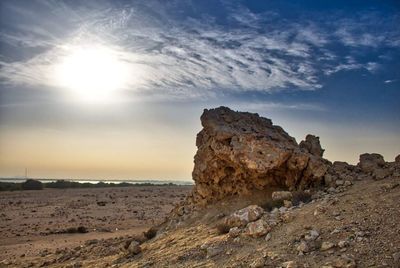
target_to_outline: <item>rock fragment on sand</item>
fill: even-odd
[[[128,252],[134,255],[139,254],[142,250],[140,246],[140,243],[134,240],[129,244],[128,248]]]
[[[251,222],[258,220],[264,213],[264,209],[256,205],[251,205],[247,207],[237,211],[225,218],[225,224],[230,227],[242,227]]]
[[[334,243],[327,241],[323,241],[325,242],[322,242],[320,250],[322,251],[326,251],[333,248],[335,245]]]
[[[236,227],[232,227],[234,228],[230,228],[228,235],[229,233],[229,237],[233,238],[238,237],[241,232],[240,228]]]
[[[271,229],[271,227],[262,219],[256,220],[258,221],[248,223],[246,227],[246,233],[248,236],[255,237],[260,237],[268,233]]]
[[[293,197],[292,193],[289,191],[276,191],[272,193],[272,198],[274,201],[278,201],[291,200]]]

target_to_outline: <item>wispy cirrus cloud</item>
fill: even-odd
[[[109,2],[105,1],[94,9],[91,5],[75,7],[50,1],[40,1],[54,14],[49,17],[42,17],[33,11],[25,11],[30,14],[24,24],[18,26],[22,31],[13,33],[5,31],[0,32],[3,40],[11,46],[18,46],[22,49],[33,47],[44,47],[45,51],[32,54],[22,60],[0,59],[1,72],[0,77],[4,84],[54,87],[58,86],[52,77],[54,66],[74,46],[99,43],[111,48],[116,57],[126,65],[130,73],[130,78],[125,85],[125,89],[144,95],[156,95],[183,98],[192,98],[208,96],[226,92],[250,91],[269,92],[284,90],[314,90],[321,87],[320,76],[346,70],[365,69],[373,73],[380,64],[374,62],[363,62],[338,55],[329,46],[338,36],[342,45],[350,47],[373,44],[379,46],[390,37],[372,35],[366,29],[361,35],[355,33],[359,24],[352,21],[341,20],[339,27],[332,34],[324,27],[308,21],[303,24],[280,21],[280,15],[272,12],[265,14],[254,13],[241,6],[230,5],[227,10],[229,19],[235,23],[225,25],[216,22],[211,18],[202,17],[177,19],[158,8],[158,3],[152,1],[150,5],[134,4],[130,7],[115,7]],[[55,21],[53,16],[59,16],[59,25],[45,26],[44,21]],[[14,8],[15,12],[25,12],[23,7]],[[31,24],[36,29],[26,36]]]

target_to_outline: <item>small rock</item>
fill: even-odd
[[[264,235],[268,233],[271,229],[271,227],[262,219],[260,219],[254,222],[251,222],[247,224],[247,229],[246,234],[253,237],[259,237]]]
[[[345,185],[347,187],[352,185],[352,182],[348,180],[347,179],[344,183],[344,187]]]
[[[344,248],[348,246],[348,242],[344,240],[338,242],[338,246],[341,248]]]
[[[319,235],[318,231],[314,230],[312,230],[305,236],[305,240],[309,241],[313,241],[317,239],[319,236]]]
[[[301,241],[299,245],[297,247],[297,251],[302,252],[300,253],[305,253],[309,252],[310,248],[308,244],[304,241]]]
[[[274,215],[279,214],[279,209],[278,208],[274,208],[270,213]]]
[[[287,208],[285,207],[280,207],[279,210],[280,213],[285,213],[287,210]]]
[[[400,252],[397,252],[392,255],[393,259],[394,268],[395,267],[400,267]]]
[[[327,192],[330,193],[336,193],[336,189],[332,187],[331,187],[327,189]]]
[[[100,241],[96,239],[90,239],[92,240],[87,240],[85,243],[86,246],[92,245],[95,244],[96,244]]]
[[[265,237],[265,241],[269,241],[272,237],[271,233],[268,233]]]
[[[344,181],[339,179],[340,180],[336,180],[335,184],[337,185],[335,186],[340,186],[344,185]]]
[[[334,267],[341,268],[355,268],[357,266],[355,261],[351,258],[345,255],[340,256],[342,257],[336,259],[334,262]]]
[[[323,241],[320,249],[321,251],[325,251],[331,249],[336,245],[330,242],[324,241],[324,243]]]
[[[381,186],[382,189],[386,191],[392,190],[393,189],[399,186],[400,184],[396,182],[389,182],[391,183],[386,183],[382,185]]]
[[[333,210],[332,215],[336,217],[336,216],[340,216],[340,212],[338,211],[334,211]]]
[[[206,249],[207,254],[207,258],[211,258],[220,254],[223,252],[223,248],[221,247],[215,246],[211,246]]]
[[[250,265],[251,268],[259,268],[264,267],[265,260],[263,259],[265,258],[258,258],[254,260]]]
[[[289,208],[293,206],[293,205],[292,201],[286,200],[282,201],[284,202],[284,207]]]
[[[128,252],[135,255],[140,253],[141,251],[140,243],[134,240],[130,243],[128,248]]]
[[[295,261],[287,261],[283,263],[280,265],[282,268],[296,268],[298,267]]]
[[[232,227],[234,228],[230,228],[229,233],[229,237],[233,238],[238,237],[241,231],[238,227]]]
[[[289,191],[276,191],[272,193],[272,198],[274,201],[278,201],[291,200],[293,197],[292,193]]]

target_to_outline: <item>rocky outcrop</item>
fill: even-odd
[[[314,136],[309,134],[310,135],[307,135],[305,140],[300,142],[299,146],[310,153],[311,154],[320,157],[322,157],[325,150],[321,148],[319,137]]]
[[[382,155],[375,153],[370,153],[372,154],[367,153],[363,153],[365,154],[360,155],[360,160],[358,164],[362,171],[366,173],[371,173],[376,169],[381,168],[385,166],[385,161]]]
[[[195,185],[191,201],[197,205],[203,205],[234,195],[249,195],[252,191],[270,188],[277,188],[287,190],[299,189],[320,184],[331,163],[322,158],[323,150],[320,145],[319,138],[309,134],[305,141],[301,142],[301,146],[279,126],[273,125],[272,121],[257,114],[242,112],[235,112],[226,107],[220,107],[215,109],[205,110],[201,118],[203,128],[197,136],[196,144],[198,148],[194,161],[193,178]]]

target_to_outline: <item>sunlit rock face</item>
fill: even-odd
[[[215,109],[205,110],[201,116],[202,130],[198,133],[196,143],[198,150],[194,159],[193,179],[196,183],[191,199],[195,205],[205,205],[233,195],[241,196],[250,194],[254,190],[262,190],[269,187],[293,190],[320,184],[331,163],[321,157],[323,152],[317,137],[309,135],[303,145],[299,146],[293,137],[289,136],[281,127],[273,125],[272,121],[257,114],[242,112],[235,112],[226,107],[220,107]]]

